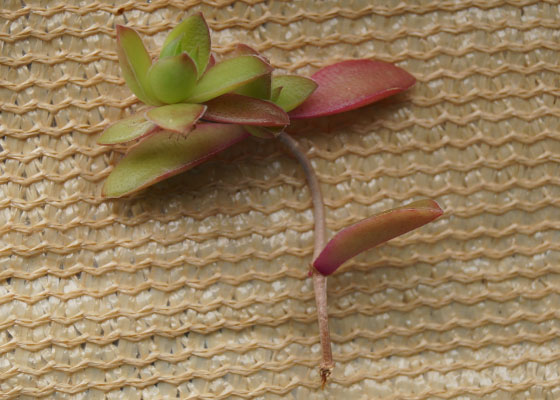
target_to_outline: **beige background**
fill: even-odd
[[[560,272],[559,261],[560,171],[559,96],[560,7],[556,1],[507,0],[379,1],[162,1],[141,2],[4,0],[0,16],[0,399],[47,397],[59,399],[254,398],[323,399],[547,399],[560,398]],[[94,143],[101,130],[139,105],[121,80],[115,52],[115,23],[136,27],[155,55],[167,32],[185,16],[202,10],[211,25],[216,52],[224,55],[240,40],[262,51],[280,69],[305,74],[345,58],[374,58],[397,63],[418,77],[418,84],[408,93],[362,110],[294,126],[317,169],[327,203],[328,227],[333,231],[375,212],[426,196],[439,200],[447,215],[437,222],[357,258],[329,281],[329,301],[336,368],[329,387],[322,393],[316,367],[320,357],[312,288],[306,274],[313,242],[310,200],[299,166],[272,142],[246,141],[212,162],[127,200],[103,201],[99,190],[117,155]]]

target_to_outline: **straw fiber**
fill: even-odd
[[[100,0],[50,1],[4,0],[0,15],[0,399],[226,399],[560,399],[560,105],[556,102],[560,92],[560,6],[556,0],[373,0],[220,1],[154,0],[145,2]],[[208,163],[126,200],[104,200],[100,187],[120,155],[95,143],[102,129],[140,106],[120,77],[115,48],[115,23],[137,28],[155,55],[169,30],[190,13],[203,11],[212,29],[217,53],[226,55],[239,40],[261,50],[281,70],[309,74],[327,64],[346,59],[371,58],[393,62],[414,74],[419,82],[410,92],[348,114],[296,124],[293,128],[318,171],[327,206],[329,234],[378,211],[426,197],[435,198],[446,211],[443,219],[356,258],[329,280],[329,306],[336,370],[323,392],[317,370],[320,351],[312,286],[307,274],[313,243],[311,200],[300,167],[272,141],[247,140]]]

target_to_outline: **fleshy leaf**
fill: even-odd
[[[104,131],[102,135],[97,139],[97,144],[108,145],[124,143],[140,138],[153,132],[158,129],[157,125],[145,118],[143,114],[137,114],[119,121],[113,124]]]
[[[197,78],[197,68],[193,61],[187,53],[178,54],[180,55],[161,58],[152,65],[148,72],[148,78],[155,96],[163,103],[170,104],[181,102],[189,96],[195,86]]]
[[[248,135],[241,126],[228,124],[217,124],[208,123],[199,125],[187,136],[182,136],[166,131],[160,131],[152,135],[131,149],[118,165],[113,170],[105,182],[102,192],[105,197],[121,197],[138,191],[165,179],[192,168],[247,137]]]
[[[316,91],[301,105],[290,113],[290,118],[311,118],[339,113],[362,107],[407,89],[415,83],[415,78],[404,70],[390,63],[368,60],[350,60],[328,66],[316,72],[312,77],[319,85]]]
[[[234,93],[266,100],[270,99],[271,93],[271,73],[268,73],[237,89]],[[251,47],[244,44],[237,44],[234,54],[237,56],[244,55],[254,55],[261,58],[268,63],[268,60]]]
[[[191,95],[187,100],[192,103],[202,103],[224,94],[231,92],[240,87],[272,71],[271,66],[257,56],[246,55],[225,60],[218,63],[208,70],[199,81]]]
[[[316,89],[318,85],[312,79],[294,75],[286,75],[284,76],[274,76],[272,79],[272,90],[275,92],[280,90],[274,102],[283,109],[288,112],[294,109],[304,102]]]
[[[327,244],[325,248],[312,264],[322,275],[330,275],[343,263],[358,254],[382,243],[419,227],[441,216],[443,212],[437,203],[431,200],[422,200],[375,215],[348,227],[336,234]]]
[[[166,47],[163,47],[160,53],[160,59],[168,57],[172,57],[181,54],[181,41],[184,35],[184,32],[182,35],[176,38],[165,46]]]
[[[271,89],[271,93],[270,100],[271,101],[275,103],[278,99],[281,93],[282,89],[281,85],[280,87],[276,87],[273,89]]]
[[[216,63],[216,59],[214,55],[214,54],[211,53],[210,56],[205,72],[209,69],[213,67]]]
[[[123,76],[127,85],[134,94],[143,102],[150,105],[159,105],[161,104],[154,95],[149,83],[147,76],[147,72],[151,65],[151,59],[139,35],[132,29],[121,25],[117,25],[117,51],[119,62]]]
[[[164,42],[160,56],[162,58],[169,55],[176,55],[182,52],[188,53],[195,63],[200,77],[205,70],[209,60],[211,46],[209,29],[204,18],[200,12],[187,18],[175,27],[169,34]],[[173,41],[180,39],[180,44],[177,48]],[[173,49],[168,49],[169,45]]]
[[[247,126],[243,126],[247,132],[256,137],[263,139],[273,139],[278,136],[278,135],[285,127],[274,127],[252,126]]]
[[[194,125],[202,116],[206,110],[206,106],[197,104],[190,104],[181,103],[175,104],[167,105],[151,109],[146,112],[146,118],[163,129],[180,133],[187,133],[192,129]]]
[[[228,93],[207,102],[208,109],[204,115],[204,119],[217,122],[262,126],[284,126],[289,124],[289,117],[281,108],[271,102],[250,97],[232,93]]]

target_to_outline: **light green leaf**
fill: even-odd
[[[104,145],[108,145],[124,143],[137,139],[157,130],[157,125],[145,118],[143,114],[137,114],[119,121],[113,124],[104,131],[97,141],[97,143]]]
[[[159,58],[161,59],[163,58],[176,56],[180,54],[181,54],[181,41],[183,37],[185,34],[183,33],[182,35],[176,38],[172,41],[166,46],[162,48]]]
[[[242,86],[234,91],[233,93],[265,100],[269,100],[271,93],[271,73],[268,73]],[[251,47],[244,44],[237,44],[234,54],[235,56],[248,55],[253,55],[261,57],[264,61],[268,63],[268,60]]]
[[[272,79],[272,90],[276,97],[276,98],[273,102],[288,112],[294,109],[305,101],[314,91],[318,85],[311,79],[304,77],[293,75],[285,75],[283,76],[274,76]]]
[[[117,51],[119,62],[123,76],[127,85],[136,96],[143,102],[150,105],[159,105],[161,104],[154,95],[147,78],[147,74],[151,64],[151,59],[139,35],[132,29],[121,25],[117,25]]]
[[[246,55],[228,59],[218,63],[208,70],[199,81],[195,88],[187,100],[191,103],[203,103],[223,94],[231,92],[240,87],[272,71],[272,68],[262,59],[256,56]]]
[[[164,42],[160,57],[172,55],[176,55],[182,52],[187,52],[194,61],[197,67],[198,77],[202,75],[206,69],[210,56],[211,43],[209,30],[205,20],[201,13],[190,16],[184,20],[171,31]],[[180,45],[178,46],[172,42],[179,38]]]
[[[133,147],[113,170],[105,182],[102,192],[105,197],[119,197],[131,194],[196,166],[248,136],[241,126],[236,125],[207,123],[198,125],[187,137],[166,131],[159,131]]]
[[[274,127],[252,126],[244,126],[244,129],[252,135],[259,138],[264,139],[272,139],[278,136],[278,135],[285,127]]]
[[[270,102],[271,101],[276,104],[276,102],[278,99],[282,90],[282,88],[280,85],[279,87],[275,87],[275,88],[271,90]]]
[[[148,78],[154,93],[158,100],[164,103],[169,104],[178,103],[186,99],[195,87],[197,76],[196,66],[193,61],[187,53],[181,53],[181,54],[160,59],[152,65],[148,72]]]
[[[146,118],[150,121],[156,124],[163,129],[173,131],[180,133],[187,133],[192,129],[194,125],[202,116],[206,110],[206,106],[197,104],[192,104],[178,103],[154,108],[146,112]]]

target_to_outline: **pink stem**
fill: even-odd
[[[313,168],[309,160],[296,141],[291,136],[282,131],[277,138],[292,153],[302,166],[311,193],[314,213],[314,221],[315,225],[314,230],[314,247],[313,260],[317,258],[326,245],[326,234],[324,204],[318,180]],[[311,267],[312,276],[317,310],[321,345],[322,351],[322,361],[320,365],[320,372],[323,388],[334,367],[332,356],[331,343],[328,322],[327,295],[327,278]]]

